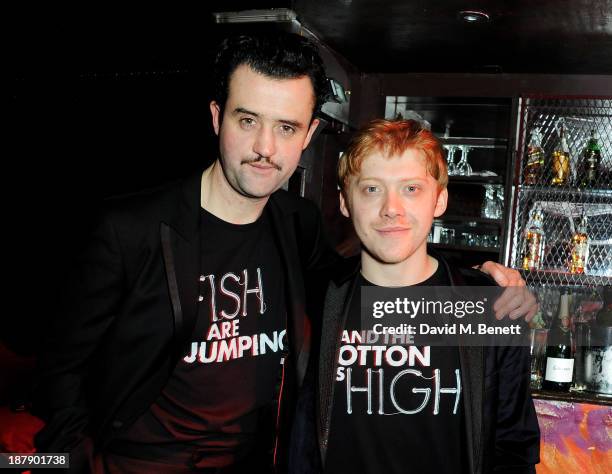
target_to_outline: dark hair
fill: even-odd
[[[292,33],[278,32],[273,34],[268,33],[233,36],[224,40],[219,47],[214,64],[214,83],[215,91],[214,100],[223,108],[228,97],[230,77],[237,67],[244,64],[257,72],[275,79],[291,79],[306,76],[310,78],[314,90],[315,100],[313,115],[317,112],[326,100],[328,88],[323,62],[315,44],[306,38]]]

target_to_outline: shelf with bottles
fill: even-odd
[[[524,225],[524,231],[521,238],[516,240],[520,242],[520,247],[515,248],[515,267],[521,269],[528,284],[572,285],[577,284],[589,286],[608,284],[612,281],[612,227],[608,222],[612,217],[612,210],[606,204],[588,204],[551,201],[533,201],[530,206],[527,221]]]
[[[509,265],[522,270],[530,286],[545,285],[566,285],[577,284],[591,286],[610,283],[612,271],[612,99],[577,99],[527,98],[522,101],[519,117],[520,128],[518,152],[515,169],[512,220],[510,239]]]
[[[523,155],[518,164],[518,184],[544,188],[552,186],[567,190],[572,189],[597,189],[608,190],[612,188],[612,99],[543,99],[527,98],[522,101],[521,122],[521,145],[518,149]]]
[[[577,285],[569,287],[541,287],[536,289],[541,308],[530,323],[531,387],[535,397],[559,400],[607,404],[612,402],[612,340],[612,287],[603,287],[587,288]]]

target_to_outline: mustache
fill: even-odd
[[[269,158],[261,156],[256,156],[258,157],[242,159],[241,164],[241,165],[245,164],[249,164],[258,162],[263,161],[267,163],[271,166],[275,168],[276,170],[281,171],[282,167],[276,163],[270,160]]]

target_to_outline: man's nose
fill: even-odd
[[[404,215],[404,210],[402,201],[400,196],[395,191],[391,191],[386,194],[381,211],[381,216],[388,218],[393,218]]]
[[[253,145],[253,151],[260,156],[265,157],[269,157],[273,156],[276,150],[274,133],[272,128],[263,126],[258,132],[255,141]]]

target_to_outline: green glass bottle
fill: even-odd
[[[595,130],[591,130],[591,135],[586,147],[584,150],[580,166],[579,177],[579,185],[582,187],[595,187],[598,177],[601,160],[601,151],[596,134]]]

